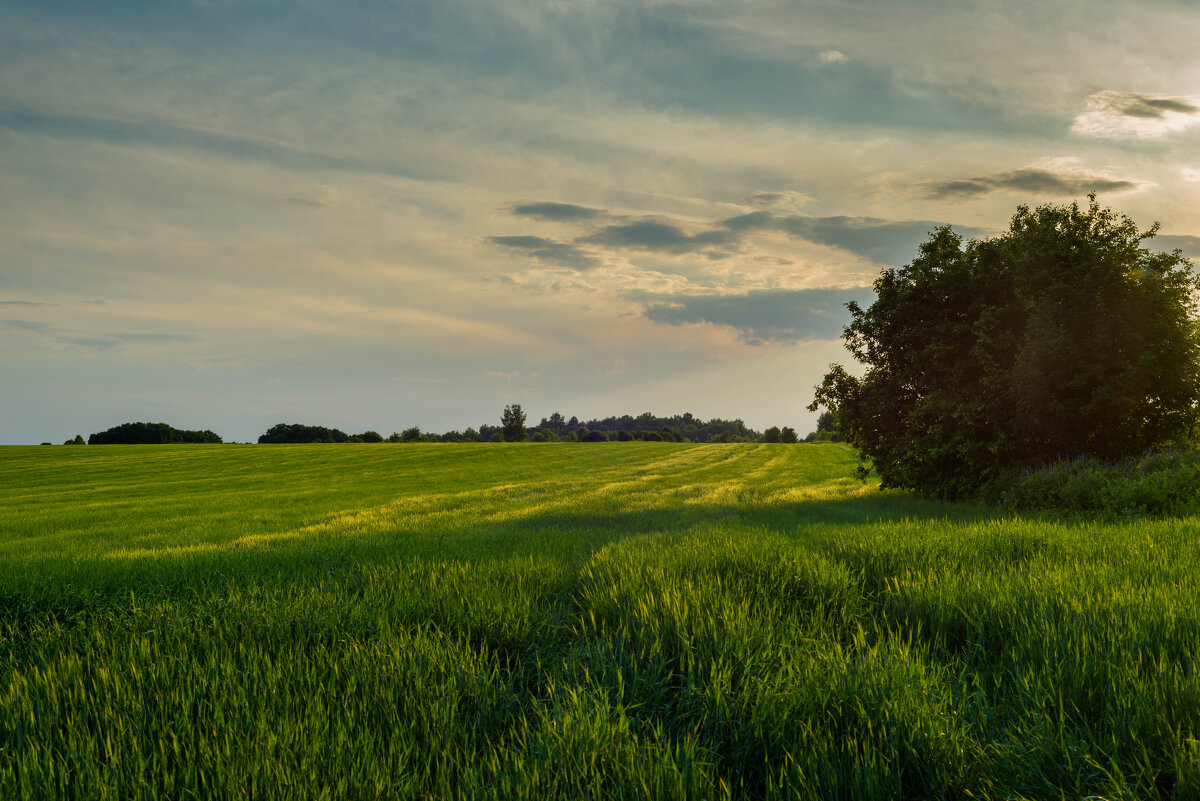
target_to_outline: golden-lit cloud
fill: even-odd
[[[1087,136],[1120,138],[1125,137],[1154,139],[1181,132],[1200,123],[1200,98],[1158,95],[1106,90],[1090,95],[1087,99],[1087,109],[1076,117],[1071,129],[1075,133]]]

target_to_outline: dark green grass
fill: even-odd
[[[1196,519],[1102,524],[1023,517],[983,507],[925,502],[863,486],[851,478],[854,456],[842,446],[624,445],[134,446],[0,449],[0,798],[761,798],[1200,798],[1200,591]]]

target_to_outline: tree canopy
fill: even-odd
[[[1132,220],[1100,206],[1092,195],[1088,205],[1019,207],[1006,234],[964,243],[948,226],[933,231],[909,265],[883,271],[874,284],[877,300],[867,309],[848,303],[852,319],[844,332],[848,350],[866,369],[860,378],[832,364],[809,409],[830,408],[842,435],[872,461],[884,484],[944,497],[966,496],[1006,474],[1069,457],[1113,458],[1191,441],[1196,432],[1200,394],[1200,330],[1195,317],[1198,280],[1181,252],[1155,253],[1142,246],[1158,229],[1140,232]]]
[[[348,436],[339,429],[332,429],[322,426],[313,426],[301,424],[295,424],[280,423],[273,426],[257,439],[260,444],[296,444],[318,442],[347,442]]]
[[[519,404],[513,404],[505,407],[501,419],[503,439],[509,442],[523,441],[527,439],[526,415]]]
[[[93,433],[89,436],[88,444],[159,444],[182,443],[206,443],[219,444],[223,442],[220,436],[209,430],[179,430],[165,423],[132,422],[119,425],[102,432]],[[78,434],[73,443],[82,444],[82,436]]]

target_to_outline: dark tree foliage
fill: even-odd
[[[656,432],[671,441],[714,442],[738,442],[757,441],[761,435],[747,427],[741,419],[725,420],[716,418],[706,421],[698,419],[692,413],[662,417],[646,412],[637,416],[625,415],[590,420],[582,424],[576,416],[564,422],[563,414],[555,412],[548,418],[543,418],[539,424],[529,429],[531,435],[548,430],[563,439],[574,433],[577,439],[581,430],[602,431],[609,435],[609,440],[618,440],[622,431],[628,432],[634,439],[645,440],[647,432]],[[663,434],[665,428],[674,433]]]
[[[797,433],[792,427],[784,426],[781,431],[780,441],[785,444],[795,444],[799,441]]]
[[[577,440],[580,442],[609,442],[609,437],[607,433],[603,431],[595,430],[587,431],[583,429],[579,429],[585,433],[582,433]]]
[[[528,433],[526,427],[526,415],[519,404],[512,404],[505,407],[501,419],[501,425],[504,440],[510,442],[523,441],[527,439]]]
[[[861,379],[833,364],[809,409],[830,408],[842,435],[872,461],[885,486],[902,487],[941,497],[969,496],[987,484],[1014,472],[1065,458],[1090,457],[1109,459],[1190,441],[1196,433],[1200,392],[1200,333],[1193,305],[1200,285],[1180,252],[1154,253],[1141,246],[1158,228],[1141,234],[1132,220],[1099,206],[1092,195],[1089,205],[1019,207],[1007,233],[993,239],[966,243],[948,227],[933,231],[910,265],[884,271],[874,284],[878,299],[866,310],[850,302],[851,322],[844,332],[849,350],[867,368]]]
[[[321,426],[311,426],[300,424],[289,424],[281,423],[273,426],[264,434],[257,439],[260,444],[294,444],[320,442],[346,442],[348,438],[345,433],[337,429],[331,429]]]
[[[804,442],[839,442],[843,441],[840,432],[838,431],[836,421],[831,412],[827,411],[823,411],[818,417],[816,429],[805,436]]]
[[[207,443],[218,444],[222,443],[221,437],[209,430],[196,431],[176,429],[164,423],[154,423],[137,422],[118,425],[105,431],[91,434],[87,444],[160,444],[183,443]]]
[[[781,443],[781,431],[779,427],[775,426],[771,426],[764,430],[763,435],[763,442],[768,443]]]

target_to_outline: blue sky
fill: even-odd
[[[1200,12],[1183,3],[1081,2],[544,2],[56,2],[0,3],[0,404],[0,443],[58,442],[132,420],[162,421],[246,441],[283,420],[387,433],[414,425],[436,432],[497,421],[504,404],[520,402],[531,416],[690,412],[808,430],[814,421],[804,408],[829,361],[847,361],[839,339],[847,299],[869,300],[869,284],[882,268],[907,262],[931,227],[949,223],[969,237],[1003,230],[1017,205],[1078,200],[1091,191],[1144,226],[1162,222],[1156,246],[1200,257],[1200,61],[1193,40]]]

